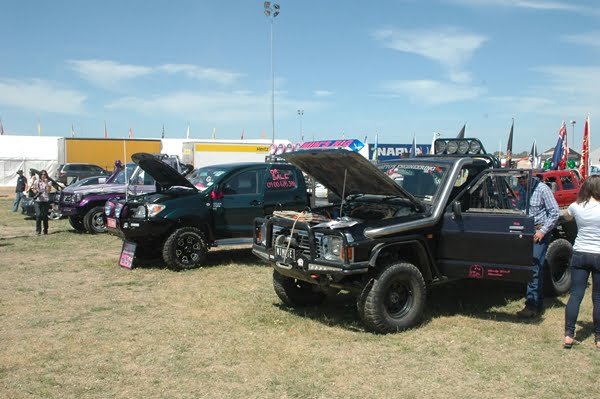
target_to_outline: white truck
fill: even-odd
[[[238,162],[264,162],[267,157],[293,151],[296,146],[290,140],[275,140],[274,145],[272,140],[263,139],[245,140],[218,140],[213,140],[191,141],[183,143],[182,154],[182,162],[188,164],[193,164],[195,168],[211,165]]]

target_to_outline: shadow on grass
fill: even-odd
[[[462,280],[434,287],[428,291],[427,303],[421,326],[429,323],[439,317],[460,316],[478,319],[514,323],[532,323],[537,324],[543,322],[544,316],[525,320],[518,318],[514,312],[500,309],[516,301],[523,302],[526,290],[525,284],[467,280]],[[308,317],[330,326],[337,326],[355,331],[364,331],[358,314],[355,295],[347,293],[328,296],[324,303],[316,307],[304,307],[294,308],[278,303],[273,304],[283,310],[304,317]],[[545,298],[546,309],[566,306],[559,298]]]
[[[209,251],[205,262],[201,267],[206,268],[232,264],[250,267],[267,267],[266,263],[262,262],[259,258],[252,254],[250,247],[246,248],[233,248],[221,247],[221,248]],[[151,268],[168,269],[161,255],[156,253],[152,256],[140,258],[136,258],[134,262],[134,267],[139,268]],[[172,270],[175,272],[178,270]]]

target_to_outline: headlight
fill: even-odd
[[[83,199],[83,195],[80,193],[75,193],[72,198],[72,201],[77,203],[81,201]]]
[[[323,257],[327,260],[336,261],[342,259],[343,242],[342,238],[334,236],[327,236],[327,235],[323,237],[322,244],[323,252],[322,250]]]
[[[261,245],[266,247],[267,231],[267,224],[265,223],[261,226],[260,231],[260,243]]]
[[[141,205],[136,208],[133,213],[133,218],[140,218],[151,217],[155,216],[167,207],[161,204],[144,204],[146,205]]]
[[[116,203],[118,204],[115,204],[115,216],[117,219],[120,218],[121,213],[124,207],[124,205],[120,203]]]

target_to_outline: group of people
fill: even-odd
[[[585,293],[589,276],[592,275],[593,320],[595,337],[595,347],[600,350],[600,175],[593,175],[586,178],[580,188],[576,201],[561,213],[567,221],[575,220],[578,230],[570,263],[571,271],[571,293],[565,311],[565,334],[563,346],[567,350],[579,342],[575,340],[575,329],[581,303]],[[525,307],[516,314],[523,319],[535,317],[543,312],[543,265],[550,238],[550,233],[558,221],[561,212],[550,188],[535,178],[530,179],[525,173],[518,178],[523,194],[529,191],[529,200],[528,215],[534,218],[535,233],[533,237],[534,244],[533,253],[533,276],[527,287]]]
[[[48,234],[48,215],[50,203],[49,195],[52,190],[52,188],[47,171],[43,170],[39,172],[39,179],[34,170],[30,170],[30,177],[29,181],[23,174],[22,169],[17,172],[18,177],[17,179],[15,200],[14,201],[12,211],[17,212],[20,204],[24,214],[23,206],[26,200],[28,193],[34,200],[36,224],[36,235]]]

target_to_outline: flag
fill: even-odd
[[[107,128],[106,121],[104,121],[104,139],[107,139],[108,137],[108,133]]]
[[[189,139],[190,137],[190,126],[188,121],[188,125],[186,131],[186,139]]]
[[[560,168],[565,168],[568,155],[567,133],[566,124],[563,120],[562,126],[559,131],[558,138],[553,154],[551,162],[550,170],[557,170]]]
[[[513,135],[514,125],[514,119],[513,119],[510,131],[507,145],[506,160],[506,167],[510,168],[511,167],[512,157]]]
[[[164,140],[165,136],[164,123],[162,126],[162,131],[161,138],[163,138]]]
[[[129,133],[129,139],[132,139],[133,138],[133,134],[132,129],[130,126]]]
[[[1,118],[0,120],[0,135],[4,135],[4,130]]]
[[[213,128],[212,134],[212,138],[213,140],[216,139],[216,128]]]
[[[589,145],[590,125],[589,116],[588,116],[585,123],[584,128],[583,140],[582,149],[581,160],[579,169],[582,180],[586,178],[588,174],[589,166]]]
[[[465,137],[465,135],[466,123],[465,123],[460,131],[457,136],[457,138],[461,139]]]
[[[242,129],[241,136],[241,140],[244,140],[244,129]]]
[[[435,142],[439,137],[440,139],[441,134],[437,132],[434,132],[433,135],[432,141],[430,149],[430,154],[435,154]]]
[[[75,137],[75,133],[73,123],[71,126],[71,137]]]
[[[37,131],[38,129],[38,136],[41,136],[42,135],[42,131],[41,124],[38,118]]]
[[[412,157],[416,157],[417,154],[416,141],[415,135],[413,135],[413,139],[409,154],[409,157],[412,158]]]
[[[377,161],[378,157],[378,134],[377,132],[375,138],[374,151],[372,159],[375,161]]]
[[[532,166],[532,168],[538,168],[539,166],[539,158],[537,148],[537,144],[535,140],[534,139],[529,155],[529,160]]]

